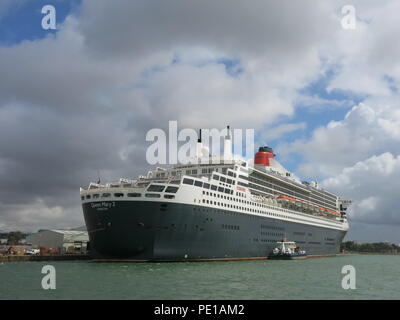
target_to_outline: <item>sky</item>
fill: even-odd
[[[146,162],[146,132],[153,128],[167,129],[169,120],[178,121],[179,128],[223,128],[228,124],[233,128],[250,128],[256,131],[256,144],[272,146],[280,162],[304,180],[317,180],[322,187],[354,201],[348,213],[351,226],[346,240],[400,242],[400,215],[397,203],[400,187],[400,111],[399,107],[400,55],[400,21],[397,14],[400,10],[400,2],[393,0],[353,0],[357,22],[353,30],[342,27],[344,1],[234,0],[118,0],[114,1],[100,0],[0,0],[0,230],[34,231],[45,228],[68,228],[84,224],[78,188],[96,180],[99,170],[104,181],[145,174],[150,167]],[[42,29],[42,6],[51,4],[56,8],[57,30]]]

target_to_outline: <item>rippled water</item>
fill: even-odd
[[[252,261],[206,262],[158,263],[99,263],[83,261],[75,262],[16,262],[0,264],[0,299],[400,299],[400,256],[374,255],[339,255],[335,257],[309,259],[298,261]],[[43,290],[41,286],[42,277],[41,270],[46,263],[56,267],[56,290]],[[340,286],[343,276],[341,272],[343,265],[353,265],[356,270],[356,290],[345,290]]]

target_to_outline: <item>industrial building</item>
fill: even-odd
[[[62,230],[55,229],[51,230],[39,230],[39,232],[30,235],[26,237],[26,242],[31,244],[33,247],[42,248],[51,248],[59,254],[85,254],[87,251],[87,245],[89,240],[87,231],[69,230]]]

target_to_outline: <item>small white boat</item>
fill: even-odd
[[[278,246],[272,250],[268,257],[270,259],[282,259],[286,260],[299,259],[304,259],[307,257],[306,252],[307,251],[301,250],[300,251],[300,247],[293,241],[282,240],[277,242]]]

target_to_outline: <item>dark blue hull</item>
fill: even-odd
[[[182,204],[144,201],[110,201],[104,202],[83,203],[84,216],[89,235],[92,258],[98,259],[128,260],[147,261],[170,261],[216,259],[266,259],[275,246],[276,242],[286,237],[299,244],[301,248],[307,252],[308,256],[317,255],[333,255],[337,253],[341,242],[346,232],[344,231],[284,221],[267,217],[261,217],[248,214],[213,208]]]

